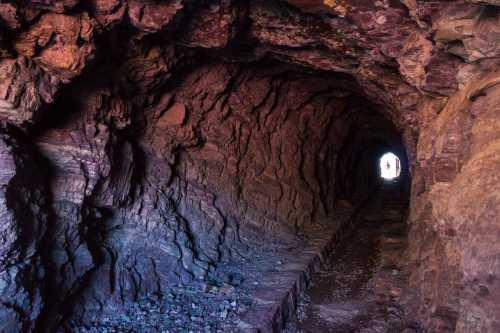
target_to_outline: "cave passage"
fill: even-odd
[[[374,109],[360,117],[345,143],[346,148],[340,156],[337,183],[344,184],[343,195],[353,206],[353,214],[350,228],[326,259],[320,271],[313,275],[310,287],[302,297],[297,312],[297,321],[289,325],[289,332],[379,332],[402,331],[410,327],[402,318],[402,311],[398,303],[401,289],[404,284],[404,275],[402,271],[404,262],[404,251],[407,239],[406,221],[408,212],[410,177],[405,156],[405,150],[395,128]]]
[[[356,222],[356,228],[329,257],[321,271],[314,276],[312,285],[303,298],[298,313],[300,332],[334,332],[338,333],[357,332],[400,332],[409,327],[402,320],[402,313],[397,302],[403,281],[402,264],[401,260],[406,240],[407,199],[403,194],[400,181],[383,183],[376,193],[361,211]]]
[[[296,328],[309,332],[419,332],[419,327],[438,333],[500,332],[500,55],[500,0],[443,0],[168,0],[1,0],[0,13],[0,332],[93,332],[280,332],[296,313],[299,296],[313,283],[301,309],[303,315]],[[383,155],[392,152],[389,165]]]

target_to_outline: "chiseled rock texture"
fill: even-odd
[[[206,279],[222,264],[238,258],[251,258],[253,249],[307,237],[308,230],[333,227],[331,217],[337,200],[355,201],[360,191],[367,190],[368,157],[387,148],[399,149],[412,177],[409,245],[404,259],[409,282],[402,295],[409,319],[433,332],[500,332],[500,178],[500,5],[498,1],[393,0],[365,1],[343,0],[89,0],[4,0],[0,7],[0,332],[76,330],[90,321],[98,322],[107,310],[117,312],[144,295],[159,294],[170,286]]]

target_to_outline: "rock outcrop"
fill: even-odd
[[[310,230],[333,228],[332,215],[339,200],[349,200],[353,205],[371,188],[377,154],[388,148],[398,152],[407,168],[404,174],[411,189],[408,248],[405,258],[408,283],[401,298],[413,321],[433,332],[499,332],[500,262],[498,256],[500,189],[498,185],[499,155],[500,9],[498,1],[427,1],[275,0],[271,1],[203,0],[148,1],[144,0],[28,0],[0,2],[0,224],[2,232],[0,272],[0,330],[7,332],[77,330],[104,322],[110,312],[120,313],[140,298],[164,294],[170,286],[195,284],[219,276],[223,265],[239,260],[250,260],[255,249],[282,246],[307,237]]]

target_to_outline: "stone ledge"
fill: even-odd
[[[274,333],[282,331],[286,323],[294,314],[297,308],[299,296],[306,290],[310,283],[312,275],[320,269],[322,265],[335,248],[340,238],[351,230],[356,215],[355,211],[338,218],[341,222],[338,228],[329,235],[325,236],[324,230],[315,234],[310,240],[309,245],[297,252],[288,253],[281,258],[283,264],[279,265],[268,271],[258,285],[251,292],[251,297],[255,302],[253,307],[243,314],[238,325],[239,332],[250,333]]]

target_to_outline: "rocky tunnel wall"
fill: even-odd
[[[126,306],[141,296],[150,293],[161,294],[164,287],[207,277],[222,262],[251,257],[256,248],[285,244],[307,234],[309,228],[321,226],[332,229],[338,227],[332,217],[339,196],[335,187],[337,158],[349,142],[348,131],[357,132],[369,119],[356,114],[353,104],[363,105],[363,114],[376,113],[368,101],[357,95],[354,83],[346,77],[337,77],[274,62],[265,61],[244,65],[223,63],[203,64],[192,63],[192,69],[177,74],[162,88],[136,101],[117,88],[123,78],[108,71],[87,74],[60,95],[45,119],[35,126],[28,136],[20,132],[18,140],[31,142],[39,154],[45,194],[50,200],[50,206],[42,208],[51,219],[36,246],[49,248],[40,269],[46,269],[40,314],[34,328],[55,327],[71,318],[70,325],[98,319],[106,306]],[[10,330],[20,324],[30,325],[29,318],[8,318],[3,325]],[[103,81],[101,74],[110,78]]]

